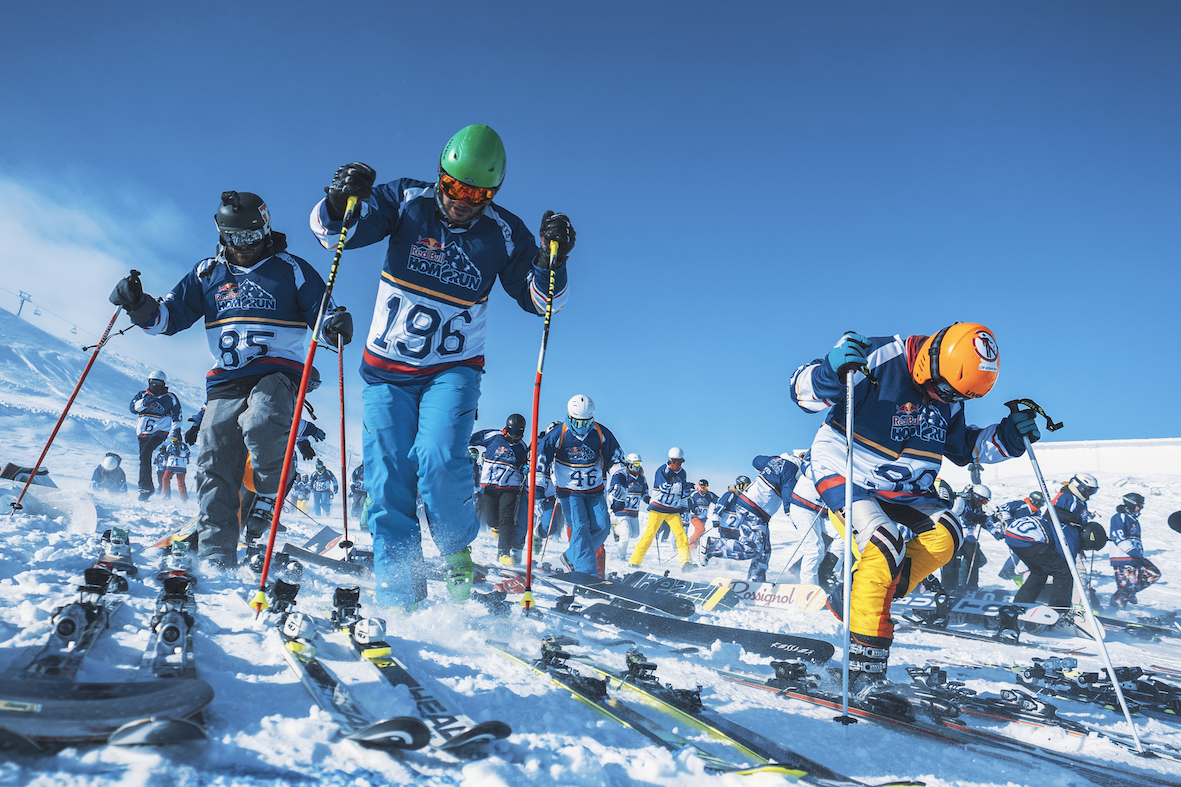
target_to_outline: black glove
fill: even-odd
[[[362,162],[353,162],[339,168],[335,173],[331,185],[325,188],[329,218],[334,221],[341,221],[344,216],[349,196],[356,196],[359,202],[367,199],[371,194],[376,175],[375,170]]]
[[[188,429],[185,435],[186,443],[191,446],[197,442],[199,431],[199,425],[194,425]]]
[[[159,307],[154,298],[143,292],[138,271],[132,271],[131,275],[120,280],[116,285],[109,298],[112,304],[123,307],[133,322],[138,325],[149,325],[155,320]]]
[[[561,268],[566,262],[569,254],[575,244],[576,234],[568,218],[565,214],[546,211],[543,217],[539,234],[541,239],[537,260],[537,266],[544,269],[550,269],[550,246],[549,241],[558,241],[558,251],[553,263],[553,269]]]
[[[337,336],[339,336],[345,346],[353,339],[354,329],[351,313],[341,309],[324,321],[322,328],[322,334],[324,341],[334,347],[338,346]]]
[[[306,460],[311,460],[317,455],[308,441],[303,441],[296,444],[303,459]]]

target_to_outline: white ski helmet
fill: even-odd
[[[116,453],[107,453],[101,463],[102,468],[107,472],[111,472],[119,467],[121,459]]]
[[[977,497],[987,501],[991,499],[991,490],[986,486],[982,484],[975,484],[970,487],[971,493]]]
[[[581,394],[572,397],[567,403],[567,423],[572,430],[581,437],[586,436],[594,422],[595,406],[590,398]]]
[[[1077,473],[1071,479],[1069,485],[1075,493],[1085,500],[1089,499],[1099,488],[1099,484],[1093,475],[1085,473]]]
[[[668,458],[669,462],[676,461],[684,462],[684,454],[681,448],[673,446],[675,447],[670,448],[668,452]]]
[[[634,469],[638,468],[642,466],[642,459],[638,453],[629,453],[626,457],[626,463],[627,467]]]
[[[149,382],[153,380],[159,380],[160,382],[167,383],[167,377],[165,373],[161,370],[157,370],[150,373],[147,378]]]

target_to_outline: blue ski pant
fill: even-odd
[[[331,512],[333,493],[328,489],[323,491],[313,491],[313,498],[314,512],[316,516],[330,516]]]
[[[604,543],[610,532],[609,510],[603,493],[581,494],[564,494],[560,490],[558,494],[563,514],[570,529],[570,542],[565,554],[576,571],[598,576],[600,572],[596,552]]]
[[[422,565],[421,529],[416,510],[416,498],[421,495],[430,532],[441,555],[459,552],[474,541],[479,527],[472,501],[472,474],[468,443],[474,428],[482,371],[462,365],[438,372],[425,380],[399,384],[369,384],[363,392],[363,451],[366,487],[372,500],[367,520],[374,539],[377,602],[386,605],[407,605],[426,598],[425,574]]]

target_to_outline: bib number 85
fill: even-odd
[[[249,363],[259,357],[267,355],[269,351],[269,345],[268,340],[275,339],[275,331],[257,330],[249,330],[245,332],[245,336],[234,330],[226,330],[219,336],[220,366],[226,369],[236,369]]]

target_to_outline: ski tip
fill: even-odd
[[[250,607],[256,611],[256,618],[268,607],[265,590],[260,589],[253,598],[250,603]]]

